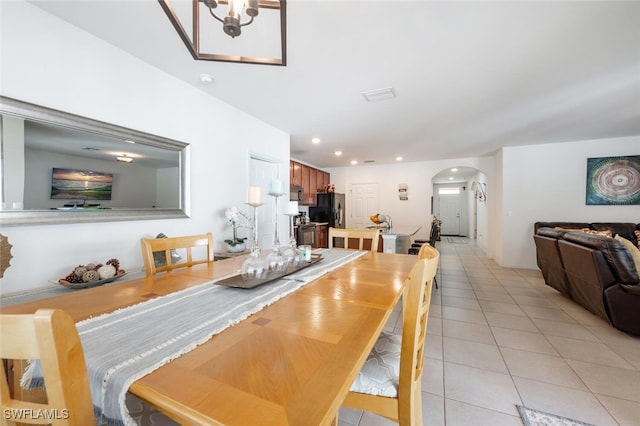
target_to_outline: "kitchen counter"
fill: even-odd
[[[406,227],[401,226],[397,227],[393,227],[389,230],[382,228],[380,234],[383,240],[383,253],[395,253],[408,254],[408,251],[411,245],[411,237],[417,233],[421,228],[421,226]]]

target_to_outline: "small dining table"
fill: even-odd
[[[412,255],[368,252],[362,256],[323,275],[238,323],[229,327],[197,347],[133,382],[128,391],[181,424],[204,425],[323,425],[335,423],[339,409],[350,387],[405,290],[405,279],[417,260]],[[71,291],[67,294],[1,308],[0,313],[32,313],[41,308],[57,308],[66,310],[76,322],[229,276],[238,271],[246,256],[242,256],[87,289]]]

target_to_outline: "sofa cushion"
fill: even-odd
[[[589,228],[567,228],[558,226],[553,229],[555,229],[560,231],[571,232],[584,232],[592,230]]]
[[[604,258],[612,270],[620,284],[638,284],[639,279],[637,271],[631,254],[623,244],[615,239],[579,232],[567,232],[563,239],[601,252]]]
[[[623,244],[629,251],[632,257],[637,271],[640,276],[640,251],[632,242],[625,238],[620,236],[621,235],[616,235],[615,239]]]
[[[534,234],[542,227],[554,228],[573,229],[593,229],[589,223],[569,222],[536,222],[534,225]]]
[[[562,238],[566,232],[569,232],[566,230],[561,228],[557,228],[541,227],[543,228],[539,228],[536,234],[539,235],[546,237],[558,239],[558,238]]]

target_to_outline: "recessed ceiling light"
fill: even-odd
[[[334,154],[336,156],[340,156],[342,155],[342,151],[335,151]]]
[[[214,82],[214,77],[208,74],[200,74],[199,79],[201,83],[206,85],[211,84]]]
[[[124,140],[125,143],[133,144],[137,143],[135,141],[127,139]]]
[[[351,165],[357,165],[358,163],[358,161],[356,160],[352,160],[351,163]]]
[[[402,161],[403,159],[403,157],[401,156],[397,156],[396,159],[396,161]]]
[[[456,168],[451,168],[452,173],[453,172],[457,172],[459,170]]]
[[[314,144],[319,144],[321,142],[320,138],[314,137],[316,138],[312,138],[311,142]]]
[[[365,98],[367,102],[379,101],[391,99],[396,96],[393,87],[385,87],[387,88],[376,89],[363,92],[361,93]]]
[[[450,181],[454,179],[453,177],[449,177],[448,180],[450,180]]]

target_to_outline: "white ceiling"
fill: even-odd
[[[400,155],[407,161],[484,156],[503,146],[509,146],[640,135],[640,1],[543,1],[525,2],[493,1],[326,1],[290,0],[287,5],[287,67],[200,61],[193,60],[156,0],[120,1],[68,1],[46,0],[32,3],[291,135],[291,157],[319,167],[348,166],[351,160],[391,163]],[[392,100],[367,103],[360,92],[392,86],[397,96]],[[203,86],[197,77],[204,72],[213,76],[214,84]],[[313,146],[311,137],[319,137],[323,142]],[[335,149],[344,152],[340,158],[333,155]],[[243,27],[243,36],[253,28]]]

